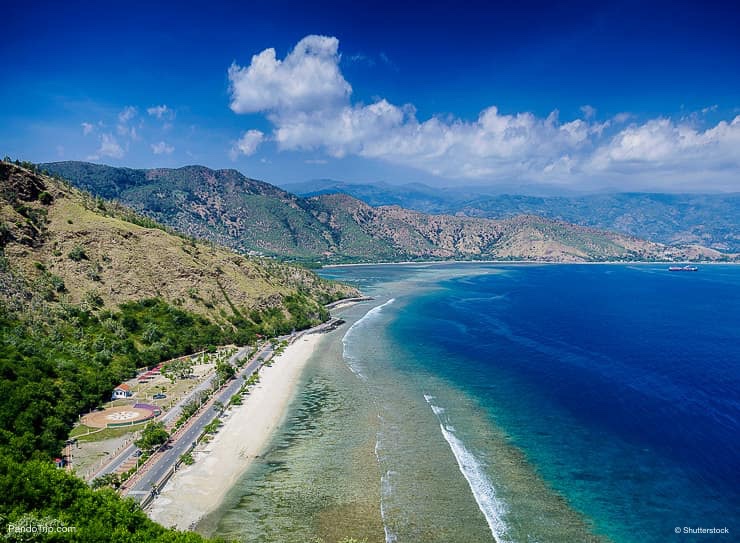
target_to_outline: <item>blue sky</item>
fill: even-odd
[[[557,7],[543,2],[354,3],[350,2],[213,2],[172,3],[98,2],[30,3],[5,6],[5,34],[0,44],[0,153],[32,161],[83,160],[134,167],[172,167],[196,163],[216,168],[233,167],[250,176],[277,183],[329,178],[351,181],[423,182],[434,185],[549,185],[566,190],[740,191],[740,9],[725,2],[569,2]]]

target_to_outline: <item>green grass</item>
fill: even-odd
[[[75,428],[70,434],[70,438],[74,438],[76,437],[79,442],[96,442],[121,437],[134,432],[143,428],[147,421],[129,426],[112,428],[107,428],[88,435],[86,433],[88,427],[81,425]],[[85,428],[77,433],[76,432],[79,428]],[[91,430],[95,430],[93,427]]]

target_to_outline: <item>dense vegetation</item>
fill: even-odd
[[[179,543],[202,542],[203,538],[194,533],[178,532],[167,529],[151,521],[141,509],[130,500],[123,500],[111,489],[92,490],[83,481],[56,467],[48,461],[36,460],[20,462],[4,454],[0,455],[0,517],[4,522],[3,528],[14,526],[59,527],[66,531],[47,533],[16,533],[10,530],[3,534],[7,541],[68,541],[98,543],[165,543]]]
[[[21,459],[43,454],[48,457],[58,453],[71,425],[80,413],[100,404],[118,383],[133,376],[136,368],[153,365],[164,360],[225,344],[249,344],[258,334],[275,335],[315,324],[320,320],[309,312],[311,307],[305,296],[298,294],[288,298],[287,306],[291,316],[276,308],[253,312],[248,316],[234,315],[232,327],[222,328],[202,317],[179,309],[159,299],[150,299],[123,304],[117,312],[63,304],[58,307],[48,307],[49,313],[45,318],[15,314],[0,306],[0,446]]]
[[[67,435],[78,414],[96,407],[108,398],[113,387],[134,374],[135,368],[222,344],[250,342],[259,333],[279,333],[316,323],[309,315],[305,298],[296,294],[289,304],[291,316],[275,310],[256,311],[249,317],[234,317],[236,325],[228,329],[220,328],[203,317],[186,312],[155,298],[122,305],[119,312],[65,305],[49,309],[47,316],[15,313],[0,304],[0,492],[0,516],[10,523],[30,513],[39,518],[50,515],[82,530],[74,535],[74,540],[105,541],[189,541],[197,538],[175,536],[150,522],[131,505],[106,492],[93,490],[66,473],[53,467],[49,459],[59,455]],[[108,515],[119,520],[106,529],[99,522]],[[133,535],[133,525],[142,528]]]
[[[119,382],[134,376],[137,368],[149,367],[168,359],[225,344],[250,344],[258,335],[271,336],[314,325],[328,316],[322,304],[342,296],[347,289],[318,279],[307,271],[271,262],[255,261],[214,247],[151,230],[142,232],[123,223],[121,219],[148,229],[167,230],[121,206],[86,195],[38,173],[34,165],[2,162],[0,166],[0,493],[0,519],[3,532],[7,526],[75,526],[75,532],[3,533],[9,541],[203,541],[198,535],[173,532],[151,522],[131,501],[122,500],[110,490],[92,489],[71,474],[55,467],[51,460],[62,455],[62,447],[77,416],[104,403]],[[122,279],[134,255],[176,254]],[[150,286],[178,281],[193,288],[191,294],[169,291],[169,299]],[[120,293],[125,281],[132,294],[111,298],[111,291]],[[160,434],[149,436],[150,446],[162,440]],[[113,240],[117,253],[112,253],[107,240]],[[101,288],[80,287],[87,282]],[[220,372],[226,376],[231,370],[223,367]],[[186,268],[184,261],[198,264]]]

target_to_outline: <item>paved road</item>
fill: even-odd
[[[127,489],[127,495],[138,502],[142,501],[176,463],[183,454],[187,452],[203,431],[206,425],[210,423],[220,414],[210,403],[207,408],[191,422],[183,434],[156,458],[144,475],[137,479],[133,486]],[[232,380],[221,392],[216,395],[216,400],[226,405],[231,397],[235,394],[247,379],[273,354],[272,345],[268,344],[247,364],[238,377]]]
[[[186,425],[186,430],[173,442],[151,459],[144,473],[136,476],[134,482],[129,482],[132,486],[125,485],[124,494],[141,503],[178,461],[183,454],[191,448],[208,424],[212,422],[220,413],[213,407],[214,401],[209,401],[208,406]],[[263,363],[273,355],[272,343],[267,343],[226,387],[216,394],[215,400],[225,405],[251,375],[260,368]],[[276,343],[288,339],[295,341],[306,334],[330,331],[343,323],[342,319],[332,318],[328,321],[305,331],[275,338]],[[215,374],[196,388],[174,408],[167,413],[161,420],[167,423],[176,416],[175,411],[179,412],[182,405],[197,393],[210,387],[215,377]],[[97,474],[96,477],[114,471],[139,448],[132,444]],[[249,347],[244,347],[228,360],[233,364],[247,354]]]
[[[215,373],[197,386],[166,413],[162,417],[160,421],[167,425],[175,421],[181,412],[183,406],[199,393],[211,388],[216,377]],[[135,453],[139,450],[132,442],[125,448],[109,463],[104,466],[94,475],[93,479],[109,473],[113,473]],[[229,359],[230,364],[234,364],[248,353],[251,347],[243,347]]]

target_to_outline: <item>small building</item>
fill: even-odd
[[[112,396],[112,400],[123,399],[133,396],[129,386],[125,383],[116,387],[113,392]]]

